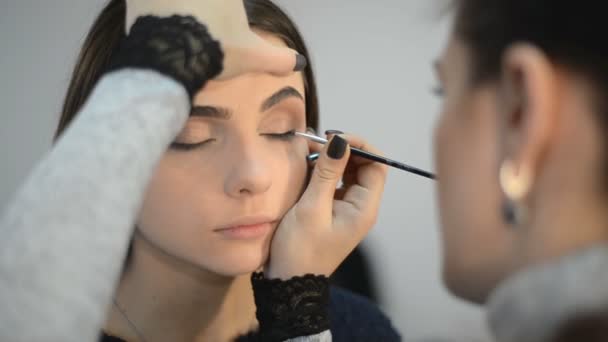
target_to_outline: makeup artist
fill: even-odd
[[[241,0],[127,0],[127,36],[118,52],[109,56],[110,66],[76,117],[61,136],[52,150],[36,167],[0,219],[0,341],[95,341],[99,338],[141,206],[148,184],[157,164],[188,118],[193,97],[210,79],[226,80],[248,72],[262,72],[285,77],[306,67],[306,59],[292,50],[275,46],[251,32]],[[327,308],[329,290],[327,278],[370,229],[375,221],[386,175],[385,165],[354,158],[349,163],[350,145],[367,150],[371,148],[359,138],[334,136],[325,147],[288,137],[303,152],[298,155],[304,176],[306,149],[321,153],[302,196],[279,222],[270,247],[271,257],[261,272],[252,278],[256,301],[260,340],[273,341],[303,335],[299,341],[331,341]],[[347,174],[342,191],[336,193],[336,187],[343,174]]]
[[[562,0],[453,0],[455,18],[450,40],[436,64],[443,106],[435,134],[435,158],[439,181],[437,189],[443,239],[443,272],[445,285],[456,296],[475,303],[486,304],[490,328],[498,341],[608,341],[608,120],[608,47],[605,43],[605,3],[597,1],[574,2]]]

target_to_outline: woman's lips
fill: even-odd
[[[276,221],[273,221],[269,219],[265,219],[263,220],[239,220],[243,223],[238,223],[222,228],[214,230],[216,232],[226,238],[233,239],[245,239],[243,240],[257,239],[265,236],[271,232]]]

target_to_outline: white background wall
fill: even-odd
[[[430,66],[447,37],[448,20],[440,18],[440,0],[279,0],[280,4],[289,12],[301,28],[312,52],[318,80],[321,103],[322,129],[339,129],[365,136],[389,156],[426,169],[432,169],[432,131],[439,103],[429,92],[435,82]],[[0,11],[0,101],[2,116],[0,127],[0,207],[4,206],[28,171],[49,147],[77,49],[104,0],[56,0],[52,1],[16,0],[2,0]],[[449,296],[440,284],[440,254],[433,184],[428,180],[391,169],[378,225],[366,241],[379,282],[383,308],[407,340],[431,337],[450,338],[459,341],[480,341],[487,339],[480,311]]]

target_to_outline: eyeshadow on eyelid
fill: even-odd
[[[276,116],[260,122],[260,126],[267,130],[271,130],[278,131],[282,130],[285,131],[293,129],[297,126],[300,126],[303,121],[293,117],[293,116],[288,117],[282,116],[280,117]]]
[[[200,125],[192,124],[188,124],[183,128],[182,132],[197,132],[208,133],[212,130],[206,125]]]
[[[277,121],[284,121],[291,125],[302,123],[305,123],[306,115],[305,111],[297,109],[289,108],[277,108],[271,112],[266,116],[266,120]]]
[[[208,136],[212,133],[210,128],[206,126],[188,123],[181,131],[178,136],[178,137],[189,136]]]

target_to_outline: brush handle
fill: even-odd
[[[351,153],[358,156],[363,158],[381,163],[392,167],[412,173],[426,178],[435,180],[436,176],[429,172],[406,164],[387,158],[365,151],[355,148],[351,148]]]
[[[436,176],[432,173],[397,161],[387,158],[356,148],[351,148],[351,153],[360,157],[377,162],[408,172],[430,179],[435,180]],[[328,141],[325,139],[311,134],[296,132],[294,134],[308,139],[321,144],[326,144]],[[315,153],[308,156],[307,159],[310,161],[314,161],[319,157],[319,153]]]

